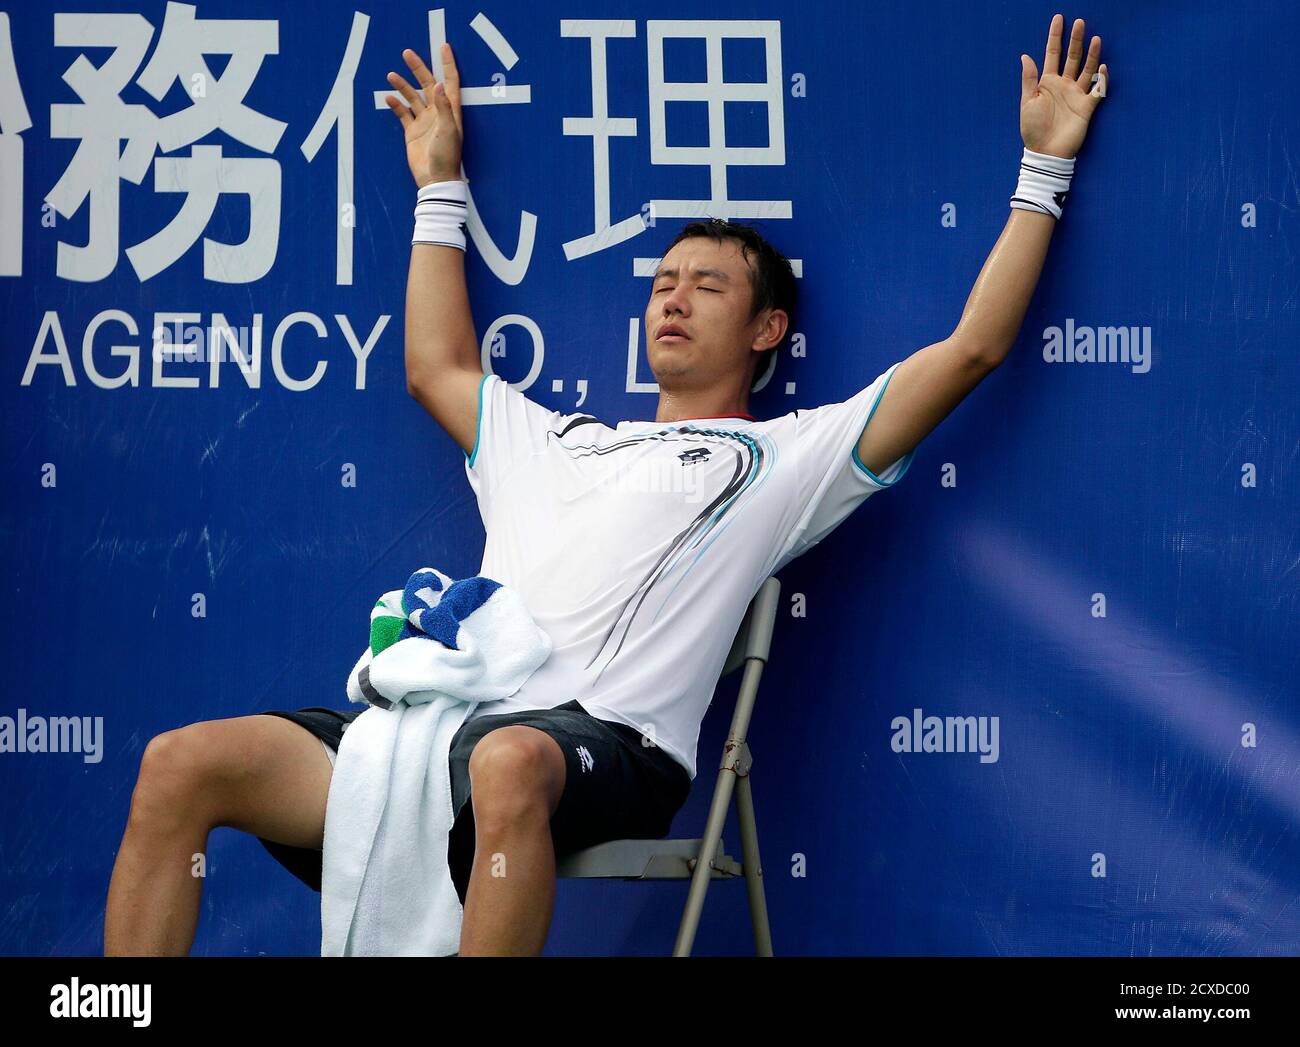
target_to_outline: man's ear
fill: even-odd
[[[770,307],[759,328],[760,338],[769,343],[764,351],[775,348],[780,345],[785,336],[789,321],[789,315],[783,310]]]

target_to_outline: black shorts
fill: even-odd
[[[688,796],[692,782],[686,769],[659,747],[642,745],[642,733],[632,726],[593,717],[575,700],[553,708],[481,716],[465,722],[452,739],[449,755],[454,821],[448,838],[448,870],[463,905],[476,849],[468,763],[475,744],[492,729],[518,723],[542,729],[559,743],[566,761],[566,784],[550,822],[556,858],[599,843],[620,838],[659,839],[668,835],[673,818]],[[346,710],[312,707],[295,711],[273,710],[263,712],[297,722],[337,752],[346,727],[369,706]],[[322,851],[290,846],[257,837],[272,856],[315,891],[320,891]]]

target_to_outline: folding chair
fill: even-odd
[[[702,839],[625,839],[610,841],[566,855],[557,861],[558,878],[611,878],[627,880],[666,880],[691,879],[687,900],[672,955],[690,956],[710,880],[745,877],[756,948],[758,956],[773,956],[749,775],[753,759],[745,740],[763,668],[768,658],[780,593],[780,581],[770,576],[757,591],[736,634],[721,676],[726,676],[743,665],[744,671]],[[734,792],[740,833],[743,864],[725,853],[722,831]]]

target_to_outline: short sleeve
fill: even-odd
[[[472,487],[479,495],[491,490],[517,465],[544,451],[548,433],[563,416],[560,412],[549,409],[534,401],[492,372],[486,372],[479,386],[476,436],[472,452],[465,456],[465,467]]]
[[[869,386],[843,402],[795,412],[795,454],[798,465],[799,520],[779,557],[773,573],[818,543],[853,512],[866,498],[899,482],[909,467],[916,450],[908,452],[877,475],[871,472],[858,457],[857,445],[897,366],[897,362],[873,381]]]

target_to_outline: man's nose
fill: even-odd
[[[684,313],[688,311],[690,301],[679,286],[669,293],[664,303],[665,315],[671,312]]]

